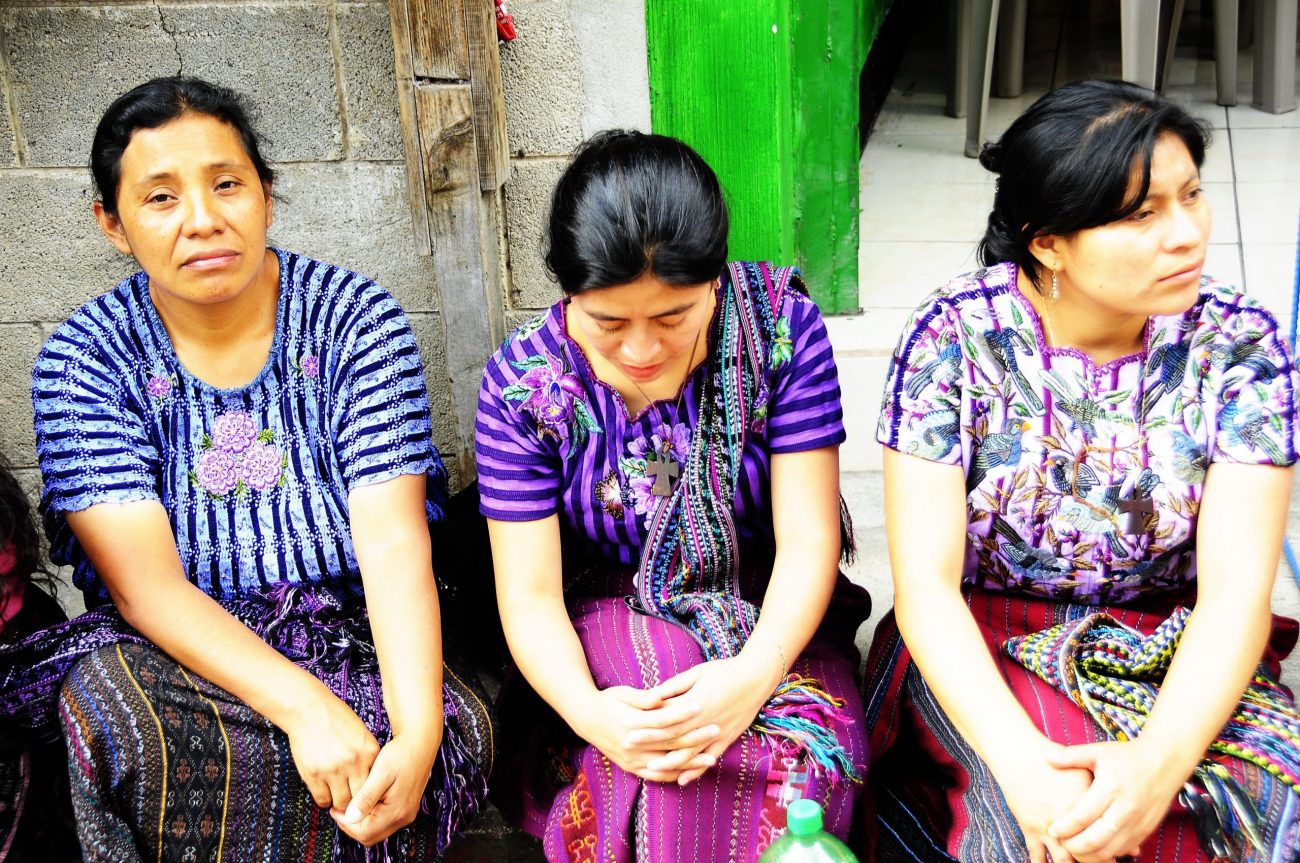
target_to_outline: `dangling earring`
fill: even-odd
[[[1050,294],[1050,299],[1054,304],[1059,298],[1059,287],[1056,269],[1053,269],[1052,274],[1052,282]]]

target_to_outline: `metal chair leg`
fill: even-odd
[[[1288,112],[1296,109],[1295,56],[1297,16],[1297,0],[1258,0],[1255,15],[1255,39],[1253,69],[1253,93],[1252,104],[1259,109],[1275,114]]]
[[[1235,106],[1237,102],[1237,59],[1239,19],[1239,0],[1214,0],[1214,10],[1215,70],[1216,75],[1217,103],[1222,106]]]
[[[1024,64],[1027,23],[1028,0],[1004,0],[1004,5],[998,17],[996,43],[997,75],[994,92],[1001,98],[1019,97],[1023,91]]]
[[[1121,0],[1121,34],[1122,76],[1125,80],[1155,89],[1156,80],[1160,13],[1160,4],[1151,0]]]
[[[966,132],[965,153],[968,157],[977,157],[982,146],[985,120],[987,111],[993,54],[993,44],[1000,4],[1000,0],[962,0],[962,9],[968,14],[969,34],[969,61],[967,66],[966,111],[967,128]]]

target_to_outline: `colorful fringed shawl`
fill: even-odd
[[[636,577],[640,610],[682,624],[695,636],[708,660],[733,657],[740,652],[756,623],[759,608],[742,598],[739,587],[740,553],[732,510],[740,461],[747,435],[763,430],[770,396],[771,351],[778,338],[775,310],[796,271],[788,267],[771,270],[763,263],[739,262],[730,264],[716,317],[708,371],[698,392],[698,419],[681,477],[666,503],[652,518]],[[833,784],[845,777],[857,781],[858,772],[830,729],[832,723],[849,721],[842,713],[843,703],[826,693],[819,682],[790,673],[756,717],[752,729],[768,738],[776,751],[788,756],[806,755],[813,770],[825,772]]]
[[[1082,707],[1111,739],[1122,741],[1136,739],[1150,713],[1190,612],[1181,606],[1149,636],[1144,636],[1101,612],[1036,633],[1008,640],[1003,649],[1013,658]],[[1246,760],[1266,770],[1300,795],[1300,718],[1290,694],[1263,675],[1254,676],[1231,718],[1209,748],[1209,753]],[[1195,815],[1202,847],[1211,858],[1237,861],[1247,858],[1250,845],[1266,852],[1258,831],[1259,805],[1222,764],[1206,754],[1178,798]]]

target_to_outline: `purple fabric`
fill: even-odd
[[[680,399],[657,401],[632,418],[618,392],[596,378],[581,348],[566,334],[563,301],[516,330],[488,363],[480,396],[476,435],[482,513],[490,518],[506,521],[537,520],[558,512],[565,529],[576,535],[585,554],[627,567],[638,563],[649,519],[662,500],[650,494],[652,479],[644,474],[644,454],[664,438],[670,438],[673,458],[682,463],[696,417],[696,392],[705,371],[702,365],[688,381]],[[816,305],[804,293],[786,291],[778,313],[778,327],[788,327],[785,348],[790,358],[773,376],[771,401],[765,429],[751,436],[743,455],[735,502],[739,538],[769,544],[772,537],[769,491],[771,453],[811,450],[841,443],[845,439],[837,373],[825,326]]]
[[[1194,539],[1205,471],[1212,462],[1290,465],[1296,461],[1300,438],[1295,401],[1300,379],[1273,315],[1237,289],[1203,278],[1198,301],[1184,314],[1150,319],[1142,351],[1098,366],[1080,351],[1047,347],[1036,311],[1017,288],[1015,266],[1004,264],[952,280],[920,305],[902,334],[885,390],[877,437],[885,446],[929,460],[962,465],[967,476],[968,538],[964,575],[966,585],[1089,604],[1123,604],[1145,594],[1179,589],[1195,582]],[[1145,517],[1133,502],[1144,498]]]

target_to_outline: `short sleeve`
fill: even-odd
[[[1300,380],[1291,353],[1283,340],[1271,315],[1256,307],[1236,311],[1237,320],[1227,329],[1232,339],[1216,343],[1209,352],[1217,414],[1214,449],[1210,456],[1211,461],[1286,466],[1296,463],[1299,448],[1296,403],[1297,384]]]
[[[786,290],[777,320],[776,338],[769,355],[769,361],[775,370],[767,423],[768,447],[774,453],[807,451],[843,443],[845,436],[838,373],[826,327],[816,303],[796,290]]]
[[[892,358],[885,385],[876,439],[886,447],[933,461],[950,464],[961,464],[960,430],[962,350],[955,310],[947,304],[935,301],[924,305],[912,315],[904,329]]]
[[[518,382],[507,357],[511,348],[508,343],[487,365],[480,391],[476,422],[476,455],[478,470],[481,513],[486,517],[501,521],[531,521],[545,518],[559,511],[563,474],[560,452],[538,429],[537,423],[513,401],[505,398],[505,390]]]
[[[372,286],[359,297],[364,307],[344,342],[351,346],[344,356],[343,380],[336,432],[341,471],[348,490],[383,482],[401,475],[425,474],[434,486],[445,483],[443,467],[432,441],[432,425],[426,386],[416,341],[408,322],[397,303],[385,292]]]
[[[159,449],[149,436],[140,404],[123,391],[122,382],[131,378],[127,371],[116,369],[93,346],[93,336],[68,323],[51,337],[38,357],[33,372],[32,389],[37,456],[44,486],[41,507],[48,520],[58,521],[61,512],[80,511],[100,503],[122,503],[139,500],[160,500],[159,483],[161,468]]]

